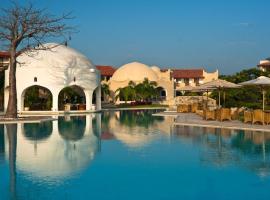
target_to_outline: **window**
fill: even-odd
[[[76,82],[76,77],[75,78],[74,76],[73,81]]]
[[[182,91],[176,91],[175,94],[176,98],[178,96],[183,96],[181,92]]]
[[[196,86],[199,86],[199,78],[194,78],[194,82]]]
[[[185,86],[189,86],[189,79],[187,78],[184,79]]]
[[[34,77],[34,82],[37,82],[37,77]]]

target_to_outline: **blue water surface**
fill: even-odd
[[[239,199],[251,200],[270,199],[270,133],[178,126],[173,127],[173,117],[155,117],[151,115],[157,110],[144,111],[138,110],[136,111],[120,111],[78,116],[59,116],[58,120],[36,124],[24,124],[0,125],[0,200],[17,199],[27,200],[46,199],[68,199],[72,200],[87,199],[115,199],[119,200],[124,199],[148,199],[218,199],[222,200]]]

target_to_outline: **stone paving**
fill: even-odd
[[[224,122],[216,121],[208,121],[204,120],[199,116],[193,113],[184,113],[170,112],[164,111],[166,112],[162,112],[154,114],[154,116],[170,116],[175,118],[174,121],[174,125],[187,126],[209,127],[218,128],[231,129],[244,130],[259,131],[266,132],[270,132],[270,125],[261,125],[255,124],[257,125],[250,124],[246,124],[242,122],[237,120],[233,121],[222,121]]]

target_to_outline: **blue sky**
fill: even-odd
[[[135,61],[139,61],[151,65],[156,65],[162,67],[196,68],[203,67],[210,71],[214,70],[218,68],[222,74],[227,74],[239,71],[242,69],[256,66],[259,60],[270,56],[270,37],[269,14],[270,0],[83,0],[34,0],[35,4],[40,7],[46,7],[51,13],[60,14],[66,11],[72,11],[76,18],[70,22],[78,27],[79,33],[73,35],[70,45],[88,56],[95,64],[119,66],[128,62]],[[8,0],[0,0],[6,2]],[[19,2],[27,2],[23,0]]]

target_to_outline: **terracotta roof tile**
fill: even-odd
[[[0,51],[0,57],[5,57],[5,58],[9,57],[9,53],[10,52]]]
[[[203,69],[172,69],[173,73],[172,74],[173,78],[179,78],[177,79],[182,78],[203,78]]]
[[[95,67],[99,70],[100,70],[102,76],[112,76],[116,70],[114,67],[110,66],[103,66],[99,65]]]

